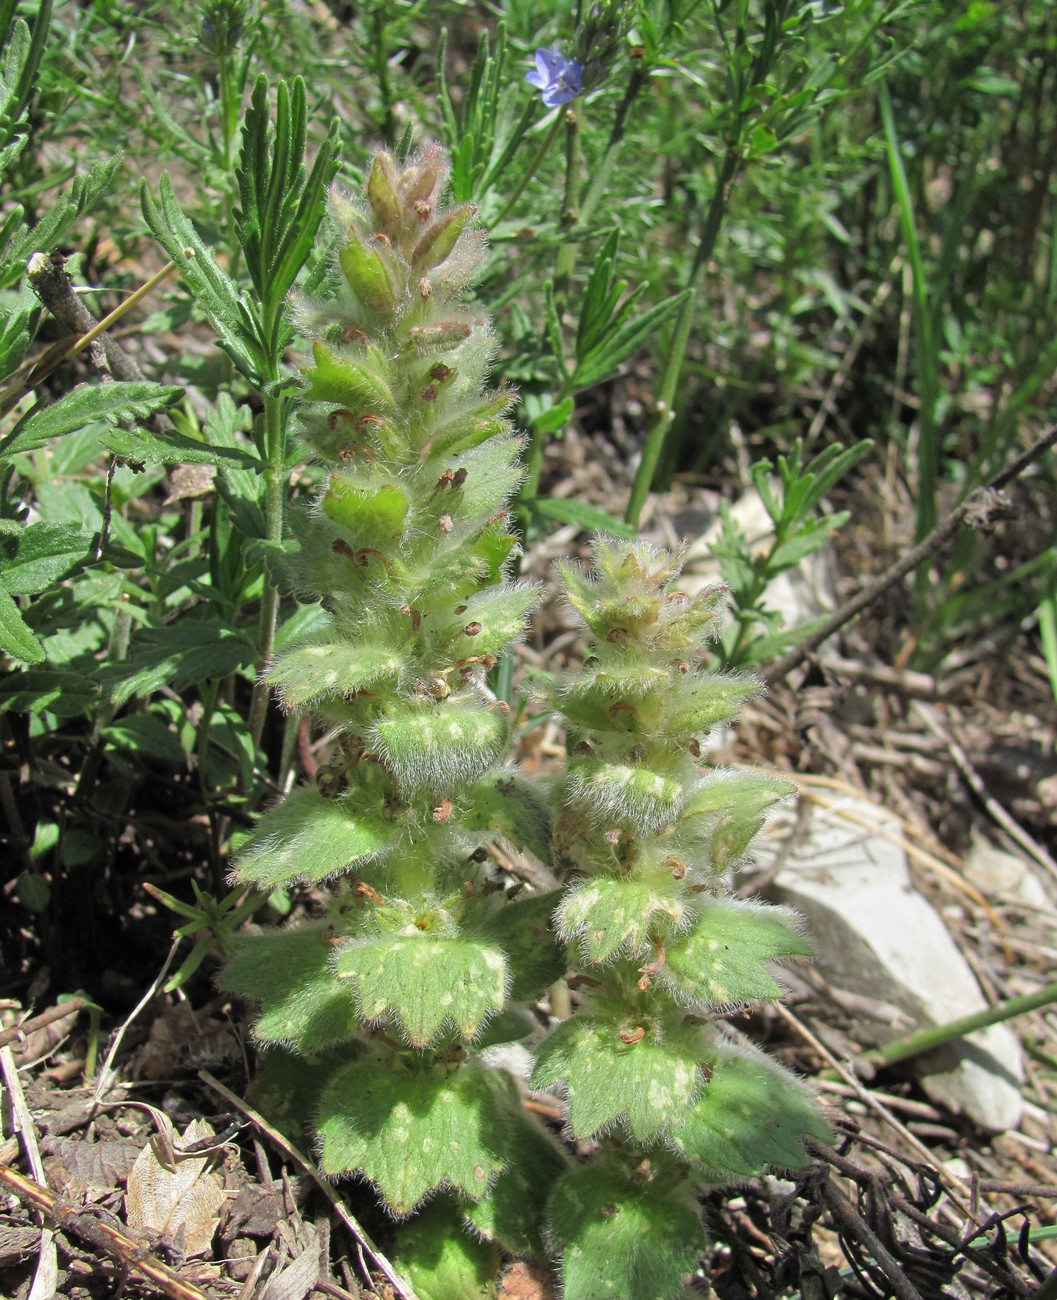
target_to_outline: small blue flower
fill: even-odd
[[[526,74],[526,80],[541,91],[544,104],[550,108],[570,102],[581,93],[583,69],[581,64],[573,59],[568,59],[555,44],[549,49],[539,48],[535,54],[536,70]]]

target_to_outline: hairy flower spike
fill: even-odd
[[[761,1055],[734,1047],[714,1023],[716,1014],[781,993],[768,963],[809,955],[791,914],[728,896],[728,873],[743,860],[770,806],[794,792],[790,783],[769,773],[704,771],[694,763],[708,730],[729,721],[760,687],[748,678],[709,675],[696,666],[721,608],[723,591],[713,587],[691,597],[677,585],[681,558],[643,543],[601,538],[594,542],[593,568],[561,565],[566,597],[592,639],[583,668],[556,686],[550,703],[566,719],[568,758],[555,824],[555,845],[569,886],[554,917],[560,936],[573,946],[580,967],[581,1009],[543,1040],[531,1082],[534,1089],[563,1089],[575,1138],[607,1142],[597,1160],[565,1176],[551,1197],[550,1234],[562,1249],[567,1296],[603,1294],[591,1279],[605,1278],[605,1294],[674,1295],[701,1246],[701,1224],[689,1208],[692,1183],[724,1181],[737,1165],[745,1173],[807,1163],[799,1137],[829,1132],[795,1080]],[[650,1233],[631,1249],[630,1241],[660,1208],[661,1187],[669,1188],[669,1209],[683,1225],[678,1243]],[[569,1215],[569,1203],[601,1198],[606,1187],[608,1217]],[[740,1086],[760,1101],[760,1113],[732,1099]],[[649,1167],[651,1187],[643,1188],[638,1173]],[[641,1288],[646,1266],[653,1270],[648,1292]]]
[[[330,728],[336,750],[319,783],[296,791],[263,816],[238,860],[240,878],[266,886],[332,881],[331,904],[316,922],[248,938],[222,977],[226,987],[261,1001],[258,1040],[294,1051],[316,1097],[324,1169],[331,1175],[360,1171],[400,1215],[444,1188],[454,1189],[515,1250],[539,1241],[539,1204],[531,1214],[502,1182],[508,1159],[495,1148],[494,1133],[510,1131],[552,1179],[565,1160],[520,1113],[519,1096],[472,1051],[513,996],[535,999],[564,971],[564,955],[545,927],[555,902],[537,895],[511,901],[490,882],[488,845],[497,833],[545,852],[546,816],[531,790],[499,766],[509,744],[509,708],[492,697],[484,674],[521,634],[538,593],[504,573],[517,548],[506,506],[521,479],[520,442],[504,415],[513,397],[484,387],[496,343],[488,320],[463,302],[461,291],[482,253],[472,205],[444,206],[447,158],[432,146],[403,166],[385,152],[374,158],[363,198],[334,190],[330,206],[338,236],[335,298],[303,310],[315,338],[299,417],[302,436],[326,467],[317,497],[291,511],[284,571],[289,587],[320,607],[310,633],[286,643],[266,675],[287,710],[310,708]],[[513,1016],[515,1038],[529,1029]]]

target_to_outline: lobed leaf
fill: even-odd
[[[135,695],[148,695],[167,685],[177,690],[212,679],[222,678],[254,663],[255,647],[242,635],[212,621],[186,618],[179,622],[138,632],[133,638],[131,651],[127,660],[102,666],[95,675],[101,687],[107,690],[115,703],[123,704]]]
[[[570,1129],[577,1138],[587,1138],[605,1132],[621,1122],[638,1141],[663,1136],[678,1123],[701,1089],[703,1078],[690,1036],[670,1035],[667,1040],[655,1041],[649,1033],[635,1042],[622,1041],[620,1023],[583,1013],[555,1027],[541,1045],[530,1086],[537,1091],[562,1086],[568,1103]]]
[[[86,714],[97,701],[99,692],[96,684],[79,673],[43,668],[14,672],[6,672],[0,679],[0,711],[35,713],[50,712],[59,717],[74,717]],[[0,610],[0,646],[3,646],[2,610]],[[0,590],[0,605],[4,594]]]
[[[754,1176],[766,1168],[799,1169],[810,1163],[801,1140],[808,1135],[832,1143],[834,1137],[804,1085],[761,1052],[725,1047],[721,1053],[708,1082],[672,1136],[678,1147],[711,1181],[723,1182],[736,1177]]]
[[[668,987],[683,1004],[720,1010],[751,1002],[782,997],[782,986],[766,968],[767,962],[793,957],[810,957],[811,947],[794,928],[795,917],[785,909],[730,899],[703,904],[690,934],[673,941],[667,948],[665,962],[654,978]]]
[[[649,939],[651,932],[662,926],[664,934],[681,925],[686,905],[674,886],[665,893],[645,879],[601,877],[581,882],[567,892],[555,915],[556,929],[565,942],[577,941],[585,961],[602,965],[620,956],[633,957],[650,949]]]
[[[317,1120],[323,1172],[332,1177],[358,1172],[376,1185],[393,1213],[406,1216],[438,1189],[451,1188],[473,1202],[481,1199],[507,1163],[505,1134],[518,1100],[503,1089],[502,1082],[471,1065],[446,1074],[434,1061],[402,1058],[384,1061],[371,1057],[346,1065],[331,1078],[321,1096]]]
[[[141,206],[147,226],[180,270],[182,277],[205,311],[218,335],[221,345],[239,370],[255,387],[259,387],[270,366],[262,324],[232,278],[219,265],[176,199],[168,173],[162,175],[159,191],[160,201],[155,201],[145,184],[141,192]]]
[[[551,1243],[561,1251],[565,1295],[581,1300],[615,1300],[619,1297],[665,1300],[683,1294],[683,1278],[692,1271],[706,1243],[704,1230],[689,1186],[666,1179],[650,1181],[650,1161],[639,1159],[640,1176],[628,1175],[618,1155],[602,1154],[589,1163],[566,1174],[553,1191],[548,1204]]]
[[[379,1023],[392,1017],[414,1047],[425,1047],[437,1039],[444,1027],[452,1025],[464,1040],[473,1041],[488,1018],[503,1009],[509,971],[502,949],[473,940],[461,938],[435,938],[427,933],[370,940],[342,948],[337,959],[337,973],[353,987],[363,1020]]]

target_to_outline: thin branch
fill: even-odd
[[[765,675],[766,682],[772,685],[786,677],[791,670],[805,661],[822,642],[855,617],[942,547],[967,522],[984,528],[1005,509],[1005,504],[998,494],[1057,441],[1057,424],[1048,431],[987,484],[977,488],[918,544],[837,610],[817,631],[771,665]]]
[[[30,259],[27,278],[42,303],[55,318],[80,340],[89,336],[89,345],[102,352],[104,362],[100,367],[93,352],[93,361],[101,368],[108,370],[116,378],[123,381],[142,381],[145,377],[136,360],[108,335],[95,333],[100,325],[74,290],[73,282],[65,266],[65,259],[59,252],[47,257],[39,254]],[[33,387],[42,377],[33,372],[26,386]],[[66,347],[50,368],[66,360]]]
[[[31,1033],[78,1012],[86,1005],[85,1000],[78,997],[73,997],[46,1010],[33,1018],[22,1021],[8,1029],[0,1031],[0,1048],[14,1042],[22,1042]]]
[[[207,1296],[196,1287],[184,1281],[171,1269],[146,1251],[143,1245],[89,1211],[63,1200],[38,1183],[23,1176],[6,1164],[0,1164],[0,1183],[17,1196],[22,1202],[36,1210],[64,1231],[75,1236],[119,1262],[122,1267],[146,1278],[156,1287],[158,1292],[174,1300],[208,1300]]]

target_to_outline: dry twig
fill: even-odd
[[[43,1215],[63,1231],[71,1234],[119,1262],[124,1268],[140,1274],[156,1286],[159,1292],[173,1300],[208,1300],[207,1296],[196,1287],[184,1281],[171,1269],[146,1251],[143,1245],[89,1211],[61,1199],[39,1183],[25,1177],[6,1165],[0,1164],[0,1182],[23,1202]]]

